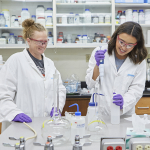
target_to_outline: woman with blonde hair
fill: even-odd
[[[46,49],[48,42],[47,32],[45,28],[40,24],[35,22],[31,19],[27,19],[22,23],[23,31],[23,36],[24,40],[29,44],[29,48],[25,48],[22,52],[15,53],[8,59],[0,72],[0,122],[5,121],[31,122],[32,122],[31,117],[45,117],[50,115],[52,116],[54,111],[53,104],[54,103],[52,89],[53,91],[53,75],[56,71],[59,75],[59,100],[60,106],[59,104],[60,111],[62,111],[65,103],[66,95],[66,90],[62,83],[61,77],[59,73],[54,65],[53,61],[45,56],[44,53]]]

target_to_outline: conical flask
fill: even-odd
[[[42,125],[42,135],[44,139],[45,140],[46,140],[48,136],[57,137],[55,136],[63,135],[63,137],[61,138],[55,139],[54,138],[53,143],[56,147],[58,145],[62,145],[66,143],[69,140],[70,136],[70,131],[71,127],[69,121],[64,118],[61,117],[59,113],[59,75],[55,70],[55,74],[53,76],[53,92],[54,104],[54,108],[58,107],[57,108],[57,111],[54,111],[54,113],[52,117],[48,120],[44,121]]]
[[[97,97],[98,95],[102,95],[103,94],[93,93],[92,98],[92,102],[89,102],[88,112],[87,114],[88,122],[87,129],[87,133],[91,135],[92,136],[88,139],[91,141],[95,142],[99,142],[99,141],[102,135],[103,136],[105,132],[106,134],[107,128],[107,127],[106,123],[102,117],[101,113],[98,110],[99,106],[98,108],[98,103],[99,102],[95,101],[94,100],[95,95]]]

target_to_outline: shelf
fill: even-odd
[[[60,27],[78,27],[91,26],[96,26],[107,27],[105,26],[109,27],[113,25],[111,24],[58,24],[55,26]]]
[[[119,3],[115,3],[115,7],[120,7],[118,8],[122,7],[126,7],[129,8],[134,7],[138,7],[142,9],[143,8],[150,8],[150,4],[146,3],[143,4],[143,3],[136,4],[138,3],[134,4],[130,3],[131,4]]]
[[[69,6],[74,7],[79,7],[88,6],[91,5],[89,6],[100,7],[111,7],[112,4],[108,2],[103,2],[105,3],[99,2],[94,2],[96,3],[92,2],[90,3],[56,3],[56,6],[59,7],[65,7],[65,8]]]
[[[140,24],[142,28],[143,27],[150,27],[150,24]],[[120,26],[120,24],[116,24],[115,26]]]
[[[0,1],[7,2],[52,2],[52,0],[0,0]]]
[[[23,49],[27,47],[29,47],[25,44],[0,44],[0,49],[18,49],[22,48]],[[47,48],[54,48],[54,45],[48,45]]]
[[[14,30],[22,29],[22,27],[0,27],[0,29],[16,29]],[[44,27],[47,29],[53,28],[53,26],[51,27]]]
[[[55,47],[56,48],[96,48],[96,47],[105,45],[108,43],[80,43],[82,44],[78,43],[79,44],[75,43],[71,43],[67,44],[64,43],[60,44],[62,43],[58,44],[58,42]]]

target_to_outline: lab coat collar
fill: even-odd
[[[27,59],[27,60],[32,67],[36,70],[41,77],[44,77],[41,73],[32,59],[27,51],[27,49],[24,49],[23,52]],[[45,58],[45,56],[46,55],[42,54],[44,63],[45,71],[45,75],[46,77],[46,72],[48,71],[46,71],[48,67],[48,64]]]
[[[130,66],[134,64],[133,63],[128,56],[127,58],[126,58],[124,62],[119,69],[117,73],[117,69],[115,61],[115,53],[116,52],[112,51],[112,55],[109,56],[109,59],[111,63],[115,70],[116,74],[118,74],[122,72],[124,70],[130,67],[132,67]]]

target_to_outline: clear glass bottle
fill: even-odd
[[[91,13],[89,9],[85,9],[85,14],[84,12],[85,18],[84,19],[84,23],[91,23]]]
[[[35,22],[36,20],[36,15],[32,15],[31,19],[32,18]]]
[[[16,20],[15,18],[14,27],[19,27],[19,23],[17,18]]]
[[[68,18],[68,23],[70,24],[74,24],[74,19],[73,14],[75,13],[71,12],[70,11],[70,16]]]
[[[58,139],[53,140],[53,144],[56,145],[61,145],[66,143],[70,138],[70,132],[71,126],[70,122],[66,119],[61,117],[59,113],[59,75],[56,70],[54,75],[53,73],[53,93],[54,103],[54,107],[55,109],[57,105],[57,109],[58,110],[54,111],[53,117],[48,120],[44,121],[44,123],[42,125],[42,135],[44,139],[45,140],[46,140],[48,136],[57,137],[55,136],[63,135],[63,137]]]
[[[4,18],[4,14],[0,14],[0,27],[5,27],[6,23],[5,16]]]

